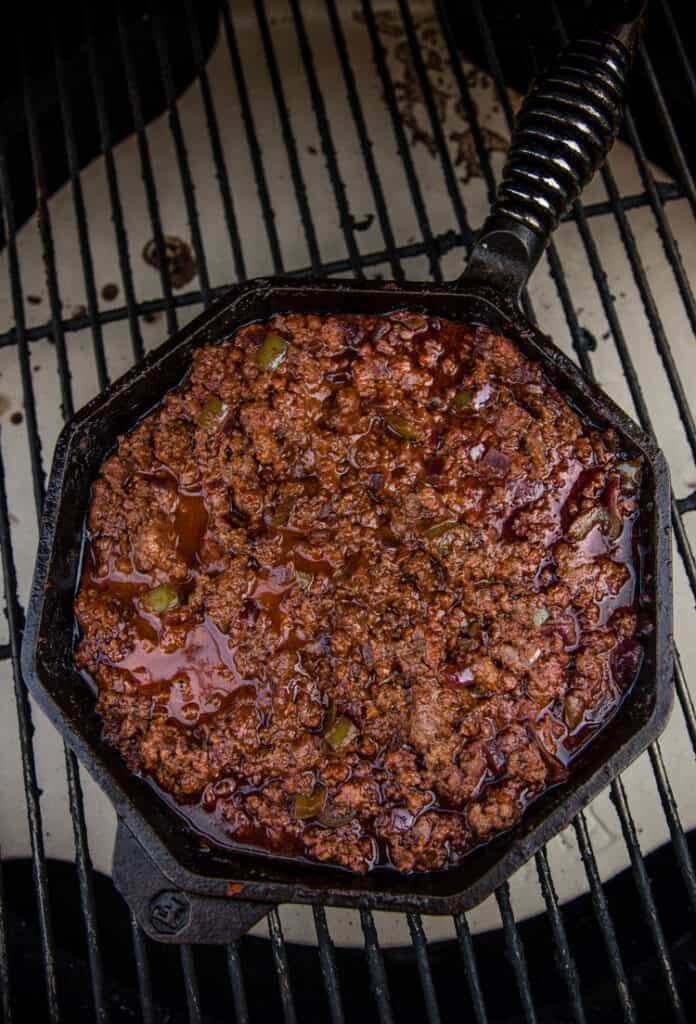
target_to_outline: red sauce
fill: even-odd
[[[197,349],[191,377],[123,440],[115,457],[133,470],[113,477],[106,470],[93,496],[84,572],[75,606],[82,632],[76,662],[97,686],[105,737],[180,810],[192,828],[215,841],[365,870],[380,864],[403,871],[445,868],[517,821],[529,803],[572,771],[572,759],[611,718],[640,669],[639,482],[622,479],[615,441],[581,421],[540,372],[503,337],[436,318],[401,313],[392,317],[276,318],[271,329],[288,344],[273,369],[258,360],[269,328],[254,324],[221,346]]]

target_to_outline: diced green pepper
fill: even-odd
[[[385,415],[384,420],[387,427],[391,432],[400,438],[407,441],[414,441],[418,439],[418,433],[413,424],[407,419],[397,414]]]
[[[540,627],[547,621],[550,616],[549,610],[545,607],[541,607],[534,610],[533,617],[534,626]]]
[[[456,409],[461,409],[468,408],[474,399],[475,393],[474,389],[466,388],[459,391],[454,397],[453,404]]]
[[[356,728],[353,722],[345,716],[339,716],[331,727],[325,732],[324,737],[327,744],[334,750],[338,750],[352,740],[356,733]]]
[[[225,407],[219,396],[210,395],[203,405],[197,420],[198,424],[205,428],[211,427],[217,422],[224,412]]]
[[[281,335],[274,333],[269,333],[265,337],[256,354],[256,362],[260,369],[267,371],[272,371],[278,368],[286,357],[288,347],[288,343]]]
[[[299,820],[304,820],[318,816],[323,810],[326,798],[326,789],[322,786],[317,786],[309,796],[301,795],[296,795],[294,803],[294,817]]]
[[[441,522],[425,530],[424,536],[429,539],[437,539],[443,536],[458,525],[458,521],[455,519],[450,519]]]
[[[160,614],[177,605],[179,600],[179,596],[177,590],[169,584],[163,584],[151,590],[144,595],[143,602],[150,611],[156,614]]]

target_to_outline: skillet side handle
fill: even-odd
[[[534,80],[518,114],[496,199],[471,252],[466,270],[458,282],[459,288],[474,283],[491,285],[506,296],[517,300],[559,221],[605,159],[619,131],[623,113],[625,84],[642,28],[647,3],[643,2],[635,18],[572,41],[544,73]]]

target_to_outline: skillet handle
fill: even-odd
[[[544,73],[534,80],[516,119],[510,146],[495,201],[472,250],[466,270],[457,285],[486,284],[517,300],[558,222],[605,159],[619,131],[623,113],[625,83],[642,29],[647,2],[643,0],[632,18],[571,42]]]

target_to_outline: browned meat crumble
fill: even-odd
[[[122,439],[93,486],[84,570],[75,607],[81,630],[75,661],[96,685],[105,739],[119,750],[132,770],[151,779],[174,799],[191,824],[220,844],[249,844],[280,854],[331,862],[360,872],[384,863],[404,871],[441,869],[518,821],[529,801],[567,776],[571,759],[614,711],[641,664],[636,523],[641,464],[618,451],[613,436],[588,426],[511,341],[485,330],[408,312],[384,316],[284,316],[244,327],[222,344],[197,350],[189,378]]]

